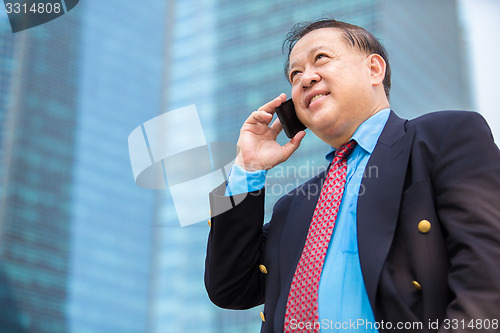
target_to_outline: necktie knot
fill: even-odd
[[[346,159],[355,147],[357,143],[355,140],[352,140],[347,143],[341,146],[336,150],[335,155],[335,159],[338,160]]]

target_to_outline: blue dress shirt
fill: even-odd
[[[326,256],[321,276],[318,294],[318,307],[321,331],[364,332],[379,332],[374,328],[375,318],[366,291],[361,271],[358,252],[356,220],[357,220],[357,205],[358,195],[363,195],[364,190],[361,186],[363,175],[366,171],[368,177],[376,177],[377,169],[364,170],[390,114],[390,109],[385,109],[378,112],[360,125],[351,138],[358,143],[347,159],[347,179],[335,226]],[[233,195],[258,190],[264,187],[267,170],[262,170],[247,172],[242,168],[235,165],[231,171],[225,195]],[[334,156],[335,149],[331,148],[330,152],[325,156],[330,163]]]

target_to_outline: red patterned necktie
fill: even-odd
[[[321,194],[313,215],[302,254],[296,269],[289,292],[285,317],[284,332],[319,332],[318,297],[319,282],[326,253],[335,224],[346,182],[347,166],[346,159],[357,143],[352,140],[337,150],[322,188]]]

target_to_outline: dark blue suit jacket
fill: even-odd
[[[428,114],[410,121],[402,120],[392,112],[368,163],[362,185],[363,193],[358,197],[357,218],[358,249],[363,276],[371,305],[377,322],[390,322],[395,333],[397,322],[422,322],[422,332],[434,331],[436,320],[441,332],[453,327],[454,319],[467,323],[472,319],[490,320],[499,319],[500,299],[500,169],[500,153],[492,138],[488,125],[479,114],[471,112],[446,111]],[[323,172],[283,197],[276,203],[271,221],[263,226],[264,210],[264,190],[224,198],[225,184],[210,193],[212,221],[207,250],[205,284],[211,300],[219,306],[232,309],[244,309],[265,303],[262,332],[282,332],[289,289],[306,237],[325,174]],[[430,222],[430,230],[423,229],[422,220]],[[260,264],[267,268],[266,275],[259,268]]]

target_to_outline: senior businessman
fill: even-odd
[[[262,332],[317,332],[321,331],[396,332],[477,332],[480,327],[498,331],[500,298],[500,153],[483,118],[475,112],[449,111],[431,113],[412,120],[401,119],[389,108],[390,68],[385,49],[372,34],[361,27],[330,19],[295,26],[285,42],[289,50],[286,68],[292,91],[291,95],[299,119],[315,135],[332,147],[326,156],[329,168],[281,198],[276,204],[270,221],[264,225],[264,184],[267,170],[287,160],[299,146],[306,132],[300,131],[283,147],[275,140],[282,128],[279,119],[271,123],[274,111],[287,97],[283,94],[251,113],[241,128],[238,144],[239,151],[228,181],[210,193],[212,215],[206,261],[205,284],[211,300],[218,306],[233,309],[247,309],[263,303]],[[234,207],[222,210],[230,200]],[[364,173],[375,168],[377,172]]]

